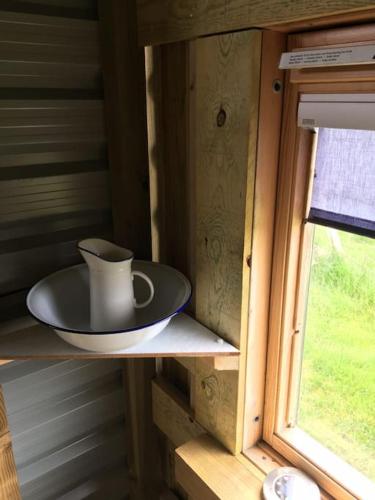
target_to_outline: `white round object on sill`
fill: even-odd
[[[306,474],[295,468],[291,467],[281,467],[276,469],[275,469],[268,474],[263,483],[263,493],[265,500],[320,500],[320,492],[315,482],[309,478]]]

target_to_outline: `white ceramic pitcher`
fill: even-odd
[[[148,276],[142,272],[130,270],[134,255],[131,251],[104,240],[95,238],[82,240],[78,244],[78,249],[88,265],[90,278],[90,319],[92,331],[112,331],[124,329],[134,323],[135,309],[147,306],[152,300],[154,295],[154,285]],[[144,279],[150,287],[150,296],[145,302],[138,304],[134,298],[133,283],[134,276],[138,276]]]

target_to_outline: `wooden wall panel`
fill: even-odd
[[[333,16],[349,12],[361,14],[361,10],[365,11],[365,15],[369,20],[374,17],[374,12],[370,13],[365,10],[375,7],[372,0],[300,0],[291,2],[287,0],[253,0],[249,1],[235,0],[224,0],[192,1],[184,2],[164,0],[137,0],[139,39],[140,44],[145,45],[168,43],[195,38],[204,35],[257,27],[266,27],[303,20],[308,21],[313,25],[313,21],[324,16]]]
[[[238,452],[242,446],[244,384],[246,345],[248,325],[249,288],[250,270],[247,262],[251,252],[251,242],[258,114],[261,38],[261,33],[257,31],[249,31],[234,34],[222,35],[195,41],[196,62],[194,67],[195,81],[195,94],[192,101],[195,136],[194,145],[196,237],[195,264],[196,282],[195,305],[197,319],[242,350],[239,371],[219,372],[202,363],[197,363],[195,380],[195,409],[197,421],[210,431],[231,451]]]
[[[106,127],[108,138],[108,148],[111,176],[111,189],[114,230],[114,238],[117,243],[133,250],[136,258],[149,258],[151,253],[151,238],[147,144],[146,105],[144,50],[137,47],[137,40],[135,10],[135,1],[109,0],[99,0],[98,4],[101,36],[105,101]]]
[[[256,30],[232,34],[215,36],[189,43],[164,46],[154,51],[153,67],[148,79],[149,101],[149,136],[151,167],[157,174],[153,179],[160,183],[152,193],[156,193],[152,205],[157,212],[151,221],[159,243],[155,257],[176,267],[187,274],[193,283],[193,297],[191,311],[200,322],[241,348],[245,346],[247,336],[249,269],[247,259],[251,251],[251,234],[258,113],[261,33]],[[243,414],[240,410],[243,397],[244,355],[240,362],[240,370],[218,371],[203,361],[196,361],[194,375],[191,379],[191,400],[194,406],[196,420],[218,438],[232,451],[239,451],[241,447]]]
[[[0,385],[0,500],[21,500],[16,469],[13,454],[10,434],[8,428],[7,418],[3,393]]]

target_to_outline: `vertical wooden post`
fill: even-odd
[[[5,404],[1,385],[0,388],[0,500],[21,500],[21,497],[18,482],[17,473],[12,450],[11,437],[8,427]]]
[[[162,249],[159,259],[176,267],[189,276],[193,284],[193,301],[191,309],[199,321],[241,348],[240,369],[221,372],[204,362],[196,359],[191,391],[197,421],[234,453],[240,451],[242,446],[246,345],[248,326],[250,269],[247,262],[251,252],[254,188],[258,120],[261,32],[254,30],[200,39],[191,42],[162,46],[153,62],[159,65],[152,72],[158,79],[148,81],[149,117],[151,110],[153,122],[149,121],[149,144],[153,144],[151,167],[156,168],[152,162],[157,161],[158,175],[156,179],[164,184],[156,191],[165,197],[157,206],[160,223],[157,235]],[[162,123],[163,134],[155,128]],[[157,81],[157,91],[153,85]]]
[[[116,242],[133,250],[136,258],[151,258],[151,241],[147,139],[144,49],[137,46],[137,29],[135,0],[99,0],[98,5],[101,40],[104,93],[104,101],[111,182],[111,190],[114,236]]]
[[[195,202],[195,307],[197,319],[241,349],[239,371],[217,371],[197,360],[195,378],[195,414],[198,421],[234,453],[241,451],[243,430],[246,359],[246,348],[248,329],[250,268],[248,264],[251,254],[255,169],[258,119],[261,40],[261,32],[253,30],[201,39],[193,42],[195,55],[191,67],[194,77],[190,116],[190,143],[193,150],[191,155],[195,178],[194,186]]]
[[[98,0],[98,6],[101,37],[106,123],[111,181],[111,190],[114,238],[117,243],[133,250],[136,258],[150,259],[151,255],[151,237],[146,115],[145,70],[144,49],[137,46],[137,29],[135,0]],[[161,488],[160,457],[157,448],[157,432],[152,422],[151,399],[151,380],[155,373],[155,360],[134,359],[124,362],[124,385],[126,414],[128,462],[131,479],[131,498],[138,500],[158,498]]]

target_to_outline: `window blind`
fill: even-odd
[[[317,95],[301,96],[298,113],[298,124],[303,127],[318,129],[318,136],[311,204],[308,221],[368,236],[375,237],[375,94],[352,95],[337,94],[335,95]]]

